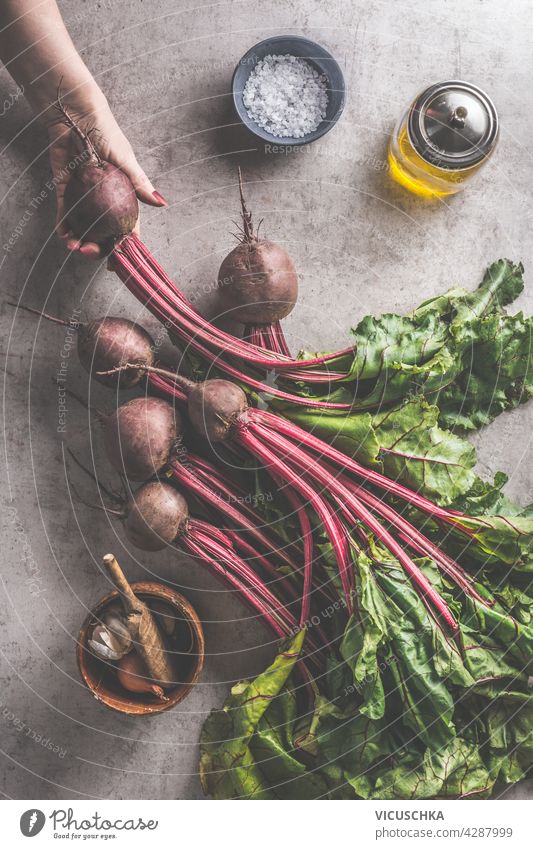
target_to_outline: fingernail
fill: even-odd
[[[157,202],[163,206],[168,207],[168,202],[158,191],[154,191],[153,193],[153,197],[155,198]]]

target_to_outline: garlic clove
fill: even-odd
[[[109,631],[116,635],[117,638],[125,642],[131,641],[129,630],[126,623],[124,615],[122,612],[117,612],[112,608],[106,612],[102,618],[102,622],[106,625]]]
[[[102,615],[102,621],[94,626],[88,645],[95,654],[102,659],[109,661],[118,661],[132,650],[132,640],[123,617],[115,609],[111,608]]]
[[[114,651],[102,643],[96,640],[89,640],[88,644],[93,653],[101,659],[109,661],[116,661],[120,659],[122,655],[118,654]]]

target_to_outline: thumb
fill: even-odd
[[[143,170],[138,163],[134,156],[120,163],[120,167],[127,175],[130,179],[135,189],[137,196],[141,202],[158,207],[164,207],[168,206],[168,202],[160,193],[156,191],[153,185]]]

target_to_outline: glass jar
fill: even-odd
[[[460,81],[449,81],[430,86],[416,98],[398,122],[390,141],[388,155],[391,177],[416,194],[427,197],[443,197],[457,193],[483,165],[494,150],[498,137],[498,117],[492,101],[482,90],[471,84]]]

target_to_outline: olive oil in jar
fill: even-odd
[[[460,81],[450,81],[430,86],[419,95],[401,118],[390,140],[388,158],[391,176],[399,183],[411,191],[423,197],[443,197],[457,193],[483,165],[494,150],[498,136],[498,118],[494,105],[488,96],[476,86]]]

